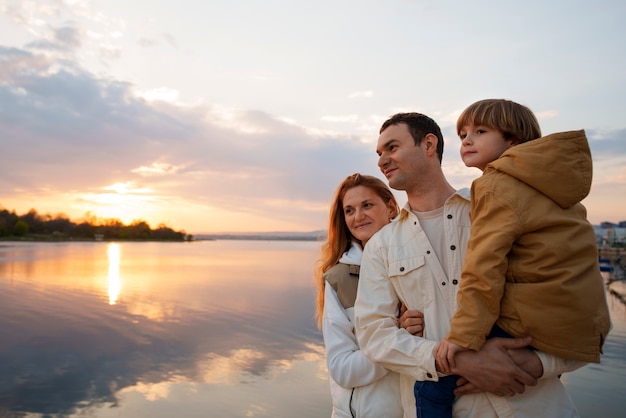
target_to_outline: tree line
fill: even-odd
[[[41,215],[34,209],[29,210],[26,214],[19,215],[15,212],[0,208],[0,239],[63,240],[146,240],[179,241],[192,240],[193,236],[187,234],[183,231],[176,231],[161,223],[156,229],[152,229],[145,220],[134,220],[130,225],[126,225],[117,219],[99,219],[88,212],[85,219],[78,222],[72,222],[64,213],[54,216],[47,214]]]

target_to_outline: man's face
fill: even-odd
[[[424,156],[423,151],[415,142],[409,131],[408,126],[404,123],[391,125],[382,132],[379,137],[376,150],[379,156],[378,165],[381,171],[387,179],[390,187],[399,190],[407,190],[413,186],[419,180],[420,166],[424,165]]]

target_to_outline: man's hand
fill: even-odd
[[[526,348],[519,349],[511,349],[507,350],[508,353],[512,360],[521,368],[529,374],[535,378],[540,378],[543,374],[543,366],[539,357],[533,350]]]
[[[518,349],[509,349],[507,352],[515,363],[521,368],[535,378],[540,378],[543,374],[543,366],[539,357],[533,350],[526,348],[522,348]],[[457,387],[455,393],[457,395],[483,392],[463,377],[460,377],[457,381]]]
[[[520,349],[529,345],[532,339],[528,337],[511,339],[507,338],[494,338],[488,340],[480,351],[469,350],[460,352],[455,357],[456,367],[452,369],[453,373],[463,376],[470,383],[457,387],[455,395],[478,392],[490,392],[500,396],[511,396],[525,392],[525,385],[534,386],[537,382],[536,377],[530,374],[522,368],[518,366],[511,356],[508,350]],[[519,360],[524,361],[521,355],[515,357]]]
[[[419,337],[423,337],[424,325],[424,317],[423,313],[417,310],[407,310],[406,306],[403,303],[400,310],[400,316],[398,321],[398,325],[400,328],[404,328],[411,334]]]

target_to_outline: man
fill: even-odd
[[[408,200],[397,220],[388,225],[371,238],[365,249],[361,268],[357,300],[355,307],[357,337],[364,353],[374,361],[402,375],[401,395],[405,418],[416,417],[414,389],[416,381],[437,380],[441,378],[432,352],[437,342],[445,337],[449,330],[449,324],[456,307],[456,294],[470,228],[468,189],[456,191],[447,181],[441,169],[443,138],[439,127],[430,117],[417,113],[402,113],[393,116],[382,125],[377,145],[378,165],[392,188],[406,191]],[[531,342],[529,338],[507,339],[493,338],[479,351],[465,351],[456,355],[454,373],[463,376],[453,408],[454,417],[574,417],[578,415],[557,375],[577,368],[578,364],[523,348]],[[424,338],[415,337],[398,325],[398,307],[403,303],[411,310],[424,312]]]

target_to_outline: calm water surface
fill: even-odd
[[[330,416],[330,398],[321,337],[313,322],[313,300],[312,269],[319,252],[319,242],[237,241],[208,241],[187,243],[0,243],[0,382],[0,417],[325,417]],[[622,417],[626,376],[626,308],[616,296],[608,296],[614,328],[606,345],[602,364],[587,367],[562,377],[583,417]]]

